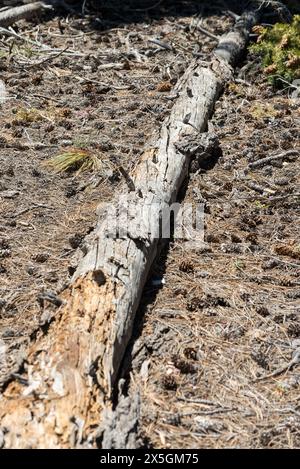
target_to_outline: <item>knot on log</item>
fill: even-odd
[[[217,136],[214,132],[205,132],[207,133],[195,134],[190,134],[184,137],[180,142],[175,145],[178,151],[186,155],[190,160],[190,172],[194,173],[200,169],[210,169],[210,165],[214,165],[218,159],[222,154],[219,140]]]

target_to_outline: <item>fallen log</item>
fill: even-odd
[[[135,170],[128,178],[126,201],[116,196],[112,204],[122,213],[124,202],[129,208],[129,228],[119,232],[119,237],[114,236],[113,225],[115,221],[107,209],[101,211],[98,224],[90,238],[87,253],[80,263],[70,285],[63,294],[63,303],[48,330],[40,335],[30,349],[22,371],[6,385],[0,400],[0,419],[4,448],[73,448],[96,447],[103,410],[106,417],[111,404],[112,393],[116,385],[119,368],[132,332],[135,315],[150,268],[157,254],[159,243],[158,226],[161,214],[176,200],[177,194],[188,172],[192,151],[183,151],[189,140],[194,143],[206,130],[216,102],[225,84],[232,76],[232,65],[236,64],[247,43],[249,32],[258,19],[258,11],[251,11],[241,16],[233,30],[222,37],[209,65],[205,67],[196,61],[192,63],[177,85],[178,97],[169,116],[163,123],[157,139],[149,144]]]

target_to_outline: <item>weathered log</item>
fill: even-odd
[[[116,384],[118,371],[132,332],[135,315],[150,268],[158,250],[159,239],[157,228],[161,213],[174,202],[184,179],[188,173],[191,153],[180,150],[182,141],[194,141],[199,133],[205,132],[216,101],[224,85],[232,76],[232,68],[245,48],[249,31],[259,18],[255,11],[243,15],[234,31],[223,37],[208,67],[196,62],[192,63],[177,85],[178,97],[169,116],[163,123],[157,140],[147,148],[131,177],[126,200],[133,211],[129,217],[129,229],[116,238],[110,234],[114,220],[106,216],[108,212],[102,211],[98,224],[89,242],[88,252],[81,262],[68,289],[63,293],[64,303],[46,334],[40,336],[29,350],[21,380],[14,379],[6,386],[0,401],[0,419],[5,448],[48,448],[95,447],[103,410],[109,408],[112,391]],[[112,203],[122,212],[122,201],[116,196]]]

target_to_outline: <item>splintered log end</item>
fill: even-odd
[[[58,313],[58,319],[45,336],[40,338],[30,351],[25,367],[26,373],[20,382],[12,381],[6,388],[0,401],[0,424],[4,437],[6,448],[52,448],[77,447],[88,434],[92,445],[93,436],[99,424],[99,417],[104,404],[104,400],[110,396],[110,369],[111,357],[106,353],[112,340],[112,324],[115,315],[114,304],[114,284],[106,279],[103,271],[97,270],[77,279],[71,290],[66,292],[66,304]]]

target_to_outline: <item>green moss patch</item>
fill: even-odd
[[[300,77],[300,15],[295,15],[291,24],[276,23],[272,28],[257,27],[256,30],[259,34],[259,36],[256,44],[250,46],[250,51],[261,56],[263,69],[268,76],[270,82],[278,86],[282,85],[282,80],[290,82]]]

